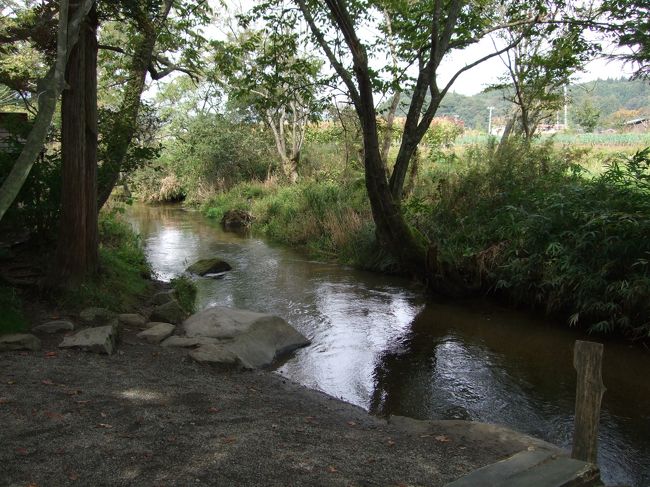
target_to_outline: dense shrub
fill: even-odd
[[[472,164],[454,180],[448,180],[439,186],[439,194],[426,219],[420,207],[418,223],[423,230],[438,246],[441,260],[482,282],[483,286],[506,293],[518,301],[544,306],[548,312],[558,312],[567,315],[571,324],[587,325],[592,332],[621,332],[633,336],[650,336],[650,271],[648,267],[650,252],[650,225],[649,150],[630,156],[621,155],[611,159],[605,171],[596,177],[585,174],[575,163],[575,154],[555,152],[550,146],[538,145],[530,147],[518,142],[501,151],[491,148],[476,149],[467,156],[485,162]]]

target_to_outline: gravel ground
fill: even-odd
[[[254,372],[223,371],[188,360],[186,351],[161,348],[141,342],[135,336],[136,330],[125,330],[117,355],[105,356],[56,348],[62,336],[44,337],[41,352],[12,352],[0,354],[0,486],[100,486],[104,485],[181,486],[440,486],[474,469],[506,457],[527,447],[527,437],[513,439],[513,435],[470,435],[457,422],[453,428],[445,422],[413,430],[369,415],[359,408],[298,385],[268,371]]]

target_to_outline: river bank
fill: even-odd
[[[0,484],[8,486],[41,485],[302,485],[407,485],[440,486],[474,469],[506,457],[537,442],[523,435],[477,432],[442,422],[425,433],[414,433],[367,414],[364,410],[264,371],[243,373],[223,371],[189,361],[182,351],[153,346],[135,337],[135,330],[125,329],[117,355],[107,356],[55,349],[60,338],[44,339],[41,352],[12,352],[0,354],[0,420],[3,425]]]

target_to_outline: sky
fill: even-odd
[[[506,68],[499,57],[495,57],[462,74],[455,82],[451,89],[452,92],[470,96],[481,92],[488,86],[497,82],[500,76],[504,74]],[[489,39],[483,39],[482,41],[462,51],[456,51],[447,56],[440,67],[439,74],[440,86],[447,82],[457,70],[494,50],[493,42]],[[621,62],[605,58],[600,58],[588,63],[584,72],[575,74],[575,82],[584,82],[599,79],[630,77],[633,72],[632,67]],[[255,4],[255,0],[225,0],[230,11],[240,11],[249,9]],[[220,36],[219,28],[212,26],[209,30],[209,35]],[[217,4],[218,0],[209,0],[217,12],[224,12]]]

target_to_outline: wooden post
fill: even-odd
[[[600,409],[602,397],[606,389],[603,385],[601,371],[602,367],[603,345],[598,343],[577,340],[574,346],[574,367],[577,372],[577,382],[575,412],[575,423],[572,454],[572,458],[592,463],[597,463],[597,438]]]

